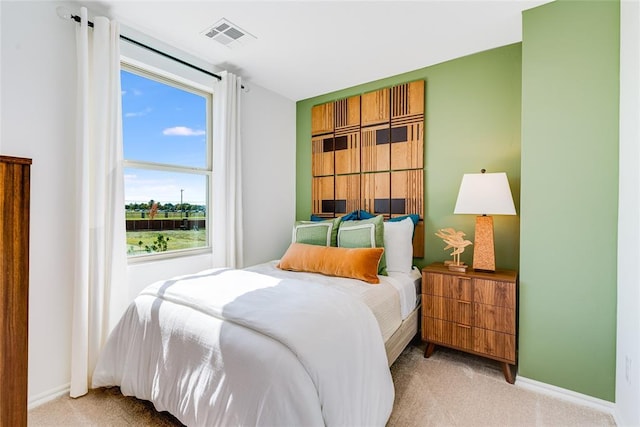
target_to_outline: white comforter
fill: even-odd
[[[384,425],[390,415],[394,398],[394,390],[380,330],[371,310],[362,302],[340,289],[313,282],[273,277],[252,271],[217,269],[153,284],[141,292],[131,305],[112,333],[102,352],[93,376],[93,387],[120,386],[122,393],[151,401],[159,411],[167,410],[188,426],[243,425],[296,426],[326,425],[363,426]]]
[[[397,279],[387,276],[379,276],[380,284],[372,285],[360,280],[347,278],[329,276],[313,273],[285,271],[276,267],[279,261],[272,261],[260,264],[244,269],[282,279],[290,279],[318,283],[330,288],[334,288],[350,295],[366,304],[376,318],[384,342],[398,329],[403,320],[400,299]],[[412,282],[409,287],[414,287]]]

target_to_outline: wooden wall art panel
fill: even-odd
[[[349,175],[339,175],[335,177],[335,190],[336,208],[335,215],[340,216],[356,210],[361,210],[360,174],[351,174]]]
[[[392,119],[404,117],[419,116],[423,116],[424,112],[425,99],[424,96],[424,80],[420,80],[392,87]]]
[[[419,214],[421,219],[416,229],[414,240],[414,257],[424,257],[424,132],[425,80],[419,80],[312,107],[312,191],[313,215],[329,218],[342,215],[361,208],[375,214],[383,214],[387,218],[409,214]]]
[[[353,131],[343,134],[342,131],[336,131],[335,136],[334,150],[335,174],[347,174],[360,172],[360,131]]]
[[[383,214],[389,218],[391,212],[390,208],[391,190],[390,172],[380,172],[378,173],[374,173],[362,174],[362,189],[361,193],[363,209],[376,214]]]
[[[335,176],[329,176],[327,177],[314,177],[312,181],[312,189],[313,211],[315,215],[327,217],[335,217],[335,194],[334,190]]]
[[[325,104],[319,105],[312,107],[312,135],[317,135],[322,134],[329,133],[334,131],[334,104],[332,103]]]
[[[323,176],[334,175],[334,140],[333,135],[322,135],[318,136],[312,137],[312,172],[313,176]]]
[[[363,127],[384,123],[388,123],[390,118],[390,90],[389,88],[383,89],[361,95],[362,112],[360,125]]]
[[[396,171],[391,172],[391,179],[390,212],[391,216],[400,216],[412,213],[421,212],[424,205],[423,176],[423,169],[412,169],[414,170]]]
[[[391,155],[390,153],[391,170],[408,169],[423,169],[423,132],[424,122],[421,120],[402,124],[397,124],[392,127],[390,133],[391,145]]]
[[[360,123],[360,96],[356,96],[345,99],[336,101],[334,106],[335,116],[335,130],[341,129],[345,130],[352,127],[359,131]]]
[[[390,134],[389,123],[361,128],[362,148],[361,168],[363,172],[384,171],[390,170],[390,142],[389,132]]]
[[[424,81],[417,81],[392,87],[392,110],[390,140],[391,138],[391,170],[410,169],[422,169],[424,160],[423,146],[424,142]]]

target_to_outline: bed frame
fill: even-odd
[[[419,315],[421,304],[419,304],[401,324],[394,334],[390,337],[385,344],[385,348],[389,366],[391,366],[406,347],[416,335],[418,333]]]

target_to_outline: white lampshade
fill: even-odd
[[[454,214],[500,215],[515,215],[516,213],[510,188],[506,173],[502,172],[498,173],[488,173],[464,174],[460,187],[456,204],[454,210]]]

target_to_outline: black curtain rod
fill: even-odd
[[[220,80],[223,78],[221,76],[208,71],[173,56],[142,43],[132,39],[123,35],[119,35],[120,39],[124,40],[131,43],[146,49],[165,57],[173,60],[191,68],[199,71]],[[76,15],[71,14],[71,19],[79,23],[81,22],[81,17]],[[87,26],[94,28],[94,23],[90,21],[87,21]]]

